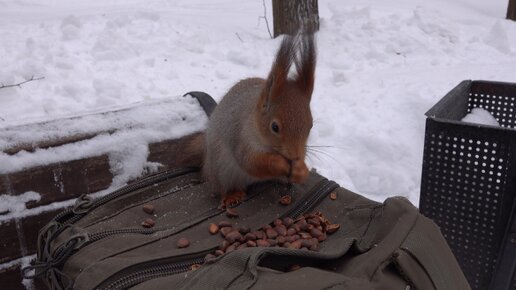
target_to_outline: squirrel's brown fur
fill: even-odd
[[[221,195],[225,204],[237,202],[248,185],[259,180],[276,179],[298,183],[302,183],[308,175],[308,169],[304,161],[307,139],[312,126],[310,103],[314,85],[314,76],[316,61],[316,55],[313,35],[300,34],[294,37],[285,36],[277,53],[275,61],[267,79],[253,78],[241,80],[230,89],[212,113],[206,132],[195,139],[190,150],[202,152],[202,173]],[[295,68],[295,74],[291,79],[288,75],[293,64]]]

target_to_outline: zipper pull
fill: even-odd
[[[84,232],[83,233],[79,233],[72,236],[70,238],[67,242],[68,243],[73,241],[73,243],[74,243],[72,248],[73,250],[77,250],[81,248],[84,244],[88,243],[90,239],[88,233]]]
[[[85,193],[78,197],[78,198],[75,203],[74,207],[72,210],[73,213],[77,215],[82,214],[84,214],[88,212],[93,203],[93,198]]]
[[[48,243],[53,239],[51,238],[61,225],[57,222],[53,221],[51,221],[40,230],[38,234],[37,243],[37,257],[40,258],[44,257],[44,252],[48,247]]]
[[[90,240],[87,232],[80,232],[80,228],[71,226],[71,231],[77,233],[71,236],[67,241],[63,243],[64,246],[60,248],[52,256],[38,257],[39,260],[32,263],[32,265],[22,268],[22,276],[26,279],[33,279],[37,277],[45,276],[50,282],[51,289],[72,289],[73,282],[61,269],[65,262],[73,253],[75,251],[79,249]],[[46,240],[47,245],[52,240]],[[66,228],[70,227],[70,224],[64,227]]]

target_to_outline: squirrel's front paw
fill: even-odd
[[[284,177],[288,175],[290,171],[290,165],[288,161],[283,156],[279,155],[271,155],[269,161],[269,169],[273,177]]]
[[[292,163],[290,176],[289,177],[289,181],[293,182],[294,183],[303,183],[309,175],[309,171],[304,161],[300,160],[302,161],[295,161]]]

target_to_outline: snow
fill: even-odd
[[[10,268],[17,265],[28,265],[30,261],[34,259],[37,256],[35,255],[30,255],[32,256],[28,256],[13,260],[7,263],[0,264],[0,271],[5,269]]]
[[[206,91],[218,101],[238,79],[254,76],[266,77],[280,39],[270,40],[264,21],[262,1],[184,0],[173,1],[157,0],[101,0],[81,1],[59,0],[0,0],[0,68],[0,83],[13,84],[35,77],[45,77],[18,87],[0,89],[0,148],[4,149],[16,143],[30,143],[33,139],[46,140],[71,133],[116,129],[116,133],[100,135],[92,139],[51,149],[8,155],[0,152],[0,174],[70,158],[80,158],[102,152],[109,154],[116,185],[121,185],[145,171],[157,171],[158,165],[145,162],[148,150],[145,144],[203,129],[206,121],[194,103],[177,96],[193,90]],[[378,201],[394,195],[406,196],[417,206],[419,199],[425,118],[424,113],[463,79],[481,79],[516,82],[516,22],[504,20],[507,0],[480,1],[444,0],[428,1],[418,0],[352,1],[319,1],[321,28],[317,36],[318,62],[312,106],[314,125],[309,143],[313,146],[307,162],[322,174],[348,188]],[[97,119],[90,114],[131,105],[143,101],[146,112],[130,111],[123,120],[110,119],[109,114]],[[76,115],[83,116],[78,126],[64,124],[57,126],[50,121]],[[54,126],[43,126],[32,131],[26,124],[49,120]],[[266,0],[269,21],[272,26],[271,4]],[[13,126],[27,130],[10,131]],[[143,124],[138,129],[130,125]]]
[[[493,26],[484,39],[485,44],[493,47],[499,51],[503,53],[511,53],[511,46],[504,26],[503,26],[501,21],[497,21]]]
[[[0,174],[14,172],[35,166],[87,157],[109,154],[112,169],[115,176],[114,184],[120,185],[141,175],[142,171],[147,167],[156,169],[156,165],[146,162],[148,154],[148,144],[170,138],[176,138],[204,129],[207,119],[197,100],[188,95],[172,97],[167,100],[151,100],[127,107],[116,107],[117,113],[105,112],[96,112],[64,120],[47,121],[37,126],[24,124],[0,130],[0,149],[5,149],[21,144],[31,144],[33,140],[46,141],[65,136],[80,135],[97,132],[106,132],[89,139],[47,149],[38,149],[33,152],[21,151],[13,155],[0,153]]]
[[[12,196],[6,194],[0,195],[0,213],[2,213],[0,218],[4,216],[4,213],[17,214],[24,212],[26,209],[25,203],[31,201],[39,201],[41,197],[38,193],[30,191],[18,196]]]
[[[473,108],[470,113],[469,113],[461,119],[461,121],[466,122],[480,124],[494,126],[498,127],[500,126],[498,122],[492,115],[490,112],[482,108]]]
[[[10,261],[6,263],[0,264],[0,271],[19,265],[21,270],[25,267],[30,266],[32,261],[36,259],[36,254],[31,255],[23,257]],[[24,285],[25,289],[35,289],[33,280],[31,279],[24,279],[20,282]],[[34,270],[28,272],[29,276],[34,274]]]
[[[49,204],[28,209],[25,209],[24,203],[28,201],[35,200],[35,201],[39,200],[40,194],[33,192],[24,193],[19,200],[15,200],[17,197],[9,197],[8,195],[4,195],[2,200],[0,202],[8,201],[7,204],[12,206],[4,208],[9,209],[13,208],[16,210],[12,210],[5,214],[0,215],[0,225],[4,222],[29,216],[34,216],[46,212],[73,206],[76,200],[67,200],[58,202],[54,202]],[[88,195],[94,198],[99,198],[108,194],[121,187],[118,185],[112,185],[108,188]],[[0,264],[0,270],[3,268]]]

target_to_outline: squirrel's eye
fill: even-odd
[[[278,133],[279,133],[279,127],[277,123],[276,122],[272,122],[271,124],[271,128],[273,132]]]

